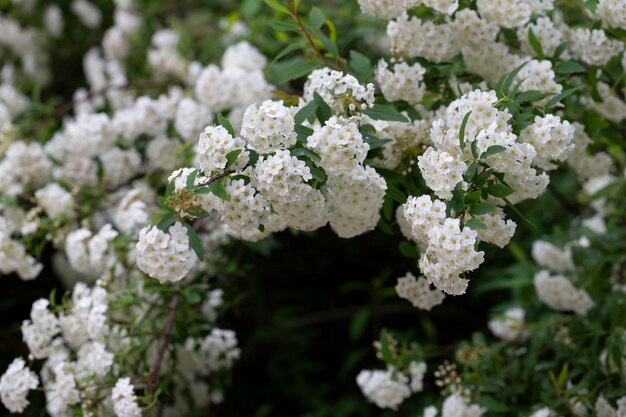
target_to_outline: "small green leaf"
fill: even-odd
[[[501,81],[501,85],[498,86],[500,87],[497,91],[502,95],[508,95],[510,87],[513,81],[517,75],[522,69],[526,65],[527,65],[529,61],[526,61],[507,74],[502,77]]]
[[[555,73],[560,74],[568,74],[581,73],[586,71],[585,67],[574,61],[570,60],[568,61],[562,62],[556,65],[555,69]]]
[[[322,184],[326,182],[327,178],[327,176],[323,168],[320,167],[316,165],[313,161],[309,160],[304,160],[305,163],[309,169],[314,180],[316,180]]]
[[[371,108],[363,110],[364,114],[376,120],[394,121],[401,122],[410,122],[407,118],[399,112],[393,106],[389,105],[376,104]]]
[[[460,127],[459,136],[459,141],[461,150],[464,150],[465,146],[465,131],[468,120],[472,112],[473,111],[468,111],[470,112],[466,113],[463,119]]]
[[[317,105],[314,99],[304,106],[295,114],[294,119],[296,125],[301,125],[304,121],[308,119],[315,114]]]
[[[294,59],[285,60],[275,64],[273,68],[280,76],[277,81],[278,84],[283,84],[294,79],[299,78],[310,73],[313,70],[319,67],[321,63],[308,61],[301,58],[292,58]]]
[[[313,134],[314,130],[308,127],[301,125],[296,125],[294,129],[297,135],[297,138],[301,143],[306,144],[307,142],[307,138]]]
[[[236,161],[242,151],[242,149],[236,149],[226,154],[226,159],[227,159],[226,163],[225,168],[226,169],[230,168]]]
[[[350,335],[351,339],[355,341],[359,339],[363,334],[366,328],[370,316],[370,312],[368,308],[363,308],[356,313],[352,319],[350,326]]]
[[[397,202],[401,204],[403,204],[407,201],[407,197],[405,193],[403,192],[390,182],[387,182],[387,189],[386,194],[392,199]]]
[[[495,209],[497,207],[493,204],[485,201],[483,201],[471,206],[469,212],[471,215],[476,216],[488,214],[492,213]]]
[[[402,241],[399,245],[399,250],[402,255],[408,258],[417,260],[420,256],[419,252],[415,244],[407,241]]]
[[[199,171],[197,170],[193,170],[188,176],[186,180],[186,188],[189,189],[193,189],[197,186],[195,186],[195,181],[198,175]]]
[[[553,60],[558,60],[559,58],[566,49],[568,44],[568,42],[566,41],[558,45],[553,55]]]
[[[318,93],[314,91],[313,97],[314,95],[314,100],[317,106],[316,110],[316,114],[318,119],[322,125],[329,119],[330,119],[332,115],[332,111],[330,107]]]
[[[310,149],[306,148],[295,148],[290,150],[291,155],[296,157],[301,156],[305,156],[310,158],[319,160],[320,159],[319,155]]]
[[[174,179],[170,182],[169,182],[165,192],[165,196],[168,197],[174,192],[175,188],[175,179]]]
[[[372,64],[369,58],[362,54],[354,50],[350,50],[350,55],[349,68],[359,82],[363,83],[370,77],[373,72]]]
[[[223,183],[223,179],[221,179],[213,182],[208,185],[208,187],[209,191],[218,197],[226,201],[230,201],[230,198],[227,192],[224,187]]]
[[[217,119],[218,123],[226,129],[231,136],[235,136],[233,127],[232,126],[228,119],[224,117],[221,113],[217,113]]]
[[[379,148],[392,141],[391,139],[380,139],[375,136],[365,133],[362,134],[364,140],[369,146],[369,150],[374,150]]]
[[[278,0],[264,0],[265,4],[266,4],[273,9],[279,12],[283,13],[290,14],[289,10],[284,6],[279,3]]]
[[[514,192],[515,191],[511,188],[503,184],[493,184],[486,189],[487,193],[493,196],[500,198],[506,197]]]
[[[499,145],[491,145],[486,151],[481,154],[480,159],[485,159],[489,157],[505,151],[507,150],[507,148],[503,146]]]
[[[487,229],[487,227],[484,223],[479,220],[475,218],[472,218],[465,223],[465,226],[471,228],[469,229],[478,230],[482,230]]]
[[[278,61],[290,53],[298,49],[302,48],[302,46],[297,44],[293,43],[284,48],[283,50],[276,55],[270,64],[271,65]]]
[[[543,98],[555,93],[545,93],[541,91],[537,90],[529,90],[523,92],[519,94],[515,97],[515,103],[532,102],[537,101]]]
[[[543,60],[544,58],[544,53],[541,44],[534,34],[533,30],[529,27],[528,34],[528,39],[530,44],[534,50],[537,55],[539,60]]]
[[[315,30],[319,29],[324,23],[326,19],[326,18],[322,10],[317,7],[312,7],[308,15],[309,26]]]
[[[190,224],[184,223],[185,227],[187,228],[190,246],[193,250],[198,258],[201,262],[204,258],[203,255],[203,249],[201,240],[194,228]]]
[[[579,87],[575,87],[564,91],[558,95],[549,100],[545,107],[546,110],[550,109],[555,106],[561,101],[572,94],[578,90],[579,90]]]
[[[165,232],[169,229],[169,228],[176,220],[176,214],[173,212],[171,212],[166,215],[158,222],[157,227],[159,229]]]

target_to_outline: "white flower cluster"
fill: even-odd
[[[472,404],[468,398],[458,393],[453,393],[444,400],[441,413],[442,417],[481,417],[487,410],[487,409],[476,404]]]
[[[5,372],[0,378],[0,398],[4,406],[12,413],[22,413],[29,403],[27,396],[30,390],[37,388],[39,384],[39,380],[36,374],[28,369],[25,362],[22,358],[16,358],[9,366]]]
[[[134,391],[134,387],[129,378],[127,377],[118,379],[111,393],[111,399],[113,403],[113,409],[117,417],[139,417],[142,415],[141,410],[137,404],[137,400]]]
[[[604,26],[614,28],[622,28],[626,27],[626,9],[623,0],[599,0],[596,11],[597,17],[599,17]]]
[[[388,408],[396,411],[400,404],[414,393],[422,391],[423,387],[423,380],[426,370],[426,364],[423,362],[413,362],[409,364],[408,375],[399,371],[393,367],[389,367],[385,370],[363,370],[357,375],[356,380],[364,396],[371,402],[381,408]]]
[[[389,70],[389,63],[380,59],[375,75],[377,81],[386,100],[391,101],[403,100],[411,104],[417,104],[421,102],[423,98],[425,90],[425,86],[422,82],[426,69],[418,63],[410,65],[404,62],[397,63],[393,65],[393,70]]]
[[[260,153],[266,153],[282,149],[287,149],[296,143],[296,134],[294,130],[295,125],[291,109],[284,106],[282,101],[276,101],[266,100],[258,107],[254,104],[247,108],[244,113],[242,123],[241,134],[246,140],[250,147]]]
[[[574,271],[575,267],[572,255],[571,246],[573,245],[567,245],[562,249],[548,242],[540,240],[537,240],[533,242],[531,253],[534,260],[540,267],[545,268],[558,273],[569,272]]]
[[[200,135],[197,150],[198,153],[197,162],[202,171],[208,175],[224,170],[228,161],[227,154],[240,150],[241,152],[233,163],[231,169],[242,170],[248,162],[248,152],[244,150],[246,142],[240,138],[233,138],[223,126],[208,126]]]
[[[416,279],[414,275],[409,272],[403,277],[398,278],[395,289],[399,297],[403,298],[411,302],[413,306],[420,309],[429,311],[434,307],[442,303],[446,295],[441,291],[437,289],[431,289],[428,280],[422,276]]]
[[[268,60],[258,51],[248,43],[244,41],[228,48],[223,55],[221,68],[213,64],[201,69],[195,83],[195,92],[198,100],[206,106],[213,112],[221,112],[229,109],[242,111],[246,107],[253,103],[258,103],[270,97],[271,86],[267,82],[263,74],[263,70]]]
[[[520,341],[526,339],[529,335],[529,331],[524,326],[525,310],[520,307],[515,307],[507,310],[504,313],[493,318],[488,322],[488,326],[491,332],[498,337],[506,341]]]
[[[341,71],[335,71],[328,68],[322,68],[313,71],[309,76],[305,84],[302,99],[306,103],[312,101],[315,93],[319,94],[335,113],[341,115],[351,112],[363,110],[373,106],[374,102],[374,85],[370,83],[364,86],[360,84],[354,76],[342,73]]]
[[[194,265],[197,259],[190,246],[189,238],[187,228],[177,221],[175,224],[169,227],[167,233],[162,231],[154,226],[148,226],[141,229],[136,247],[137,251],[137,266],[148,275],[159,280],[161,283],[166,282],[175,282],[180,280],[186,276]]]
[[[95,234],[85,228],[76,229],[69,233],[65,241],[65,253],[72,268],[86,277],[97,278],[106,268],[113,267],[118,262],[113,253],[111,245],[112,241],[118,236],[118,232],[114,230],[111,224],[106,224]]]
[[[3,274],[17,273],[20,278],[24,280],[30,280],[36,278],[43,268],[42,264],[38,262],[35,258],[28,254],[24,245],[17,240],[13,239],[11,235],[14,231],[14,226],[8,221],[4,217],[0,217],[0,272]]]
[[[626,415],[626,396],[617,399],[616,404],[617,407],[613,407],[601,394],[597,399],[594,406],[597,417],[621,417]]]
[[[307,147],[319,154],[320,158],[319,164],[330,174],[334,174],[355,169],[363,164],[370,146],[364,141],[356,123],[333,116],[326,122],[324,126],[317,128],[313,134],[307,139]]]
[[[411,231],[416,240],[423,242],[426,248],[420,256],[419,265],[422,272],[433,286],[450,295],[460,295],[465,293],[468,285],[468,280],[459,276],[465,272],[474,270],[483,262],[484,252],[474,250],[478,235],[477,232],[467,227],[461,228],[460,220],[455,218],[446,218],[445,204],[439,200],[432,201],[429,195],[424,195],[419,197],[410,197],[404,206],[404,217],[411,227]]]
[[[603,30],[599,29],[590,30],[586,28],[580,28],[571,31],[569,35],[569,39],[572,44],[570,51],[574,57],[589,65],[596,66],[601,66],[606,64],[611,58],[624,50],[624,43],[620,41],[608,38]]]
[[[535,289],[540,300],[551,308],[558,311],[572,311],[579,315],[586,315],[589,310],[595,305],[589,294],[583,289],[577,289],[568,278],[563,275],[551,275],[549,271],[543,270],[535,274],[534,281]]]

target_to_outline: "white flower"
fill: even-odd
[[[4,406],[12,413],[22,413],[29,403],[27,399],[28,392],[38,387],[39,381],[35,373],[25,367],[25,361],[21,358],[14,359],[0,379],[0,398]]]
[[[138,405],[136,396],[134,392],[134,387],[130,382],[130,378],[127,377],[118,379],[112,391],[111,397],[113,404],[113,409],[117,417],[139,417],[142,415],[141,410]]]

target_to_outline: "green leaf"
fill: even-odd
[[[334,57],[338,56],[338,48],[336,44],[329,38],[325,35],[320,33],[316,35],[316,38],[320,40],[328,52],[330,52]]]
[[[330,119],[332,115],[332,111],[330,107],[318,93],[314,91],[313,96],[317,107],[316,112],[317,118],[323,126],[329,118]]]
[[[420,256],[419,252],[415,244],[406,241],[402,241],[399,245],[399,250],[402,255],[411,259],[413,259],[418,260]]]
[[[320,159],[319,155],[310,149],[306,148],[294,148],[296,149],[291,149],[290,152],[291,155],[296,157],[300,156],[304,156],[308,157],[312,159]]]
[[[380,139],[375,136],[366,133],[362,133],[363,139],[369,146],[369,150],[374,150],[379,148],[392,141],[391,139]]]
[[[312,7],[308,15],[309,26],[315,30],[319,29],[324,23],[326,19],[326,18],[322,10],[317,7]]]
[[[193,170],[188,176],[186,180],[186,188],[189,189],[193,189],[197,186],[195,186],[195,181],[198,175],[199,171],[196,169],[197,170]]]
[[[306,144],[307,140],[307,138],[313,134],[314,130],[308,127],[301,125],[296,125],[294,129],[297,135],[297,138],[301,143]]]
[[[187,210],[186,209],[186,213],[193,217],[198,218],[204,218],[209,216],[209,214],[207,211],[200,207],[193,207]]]
[[[159,229],[165,232],[169,229],[169,228],[176,220],[176,214],[173,212],[171,212],[166,215],[158,222],[157,227]]]
[[[555,93],[545,93],[541,91],[537,90],[529,90],[523,92],[519,94],[515,97],[515,103],[532,102],[537,101],[543,98]]]
[[[174,192],[175,188],[175,181],[174,179],[170,182],[169,182],[165,192],[165,196],[168,197]]]
[[[228,132],[231,136],[235,136],[233,127],[232,126],[228,119],[224,117],[221,113],[217,113],[217,120],[218,124],[224,127]]]
[[[388,105],[376,104],[371,108],[363,110],[363,113],[373,119],[378,120],[404,122],[408,123],[409,121],[406,117],[396,110],[394,106]]]
[[[309,160],[304,160],[305,163],[309,169],[314,180],[316,180],[322,184],[326,182],[327,178],[327,176],[323,168],[320,167],[316,165],[313,161]]]
[[[570,60],[568,61],[562,62],[556,65],[555,70],[555,74],[568,74],[581,73],[586,71],[585,67],[574,61]]]
[[[372,64],[369,58],[362,54],[354,50],[351,50],[350,53],[349,70],[354,74],[358,81],[362,83],[369,79],[369,78],[373,72]]]
[[[204,257],[203,256],[203,249],[202,245],[201,240],[194,228],[190,224],[184,223],[185,227],[187,228],[190,246],[192,248],[199,260],[203,261]]]
[[[313,62],[300,58],[293,58],[293,59],[282,61],[274,65],[274,69],[280,76],[277,81],[278,84],[283,84],[289,81],[303,76],[309,74],[313,70],[320,66],[320,62]]]
[[[478,400],[479,404],[486,408],[489,413],[504,413],[510,411],[507,405],[492,398],[487,396],[481,396]]]
[[[295,114],[294,119],[296,125],[301,125],[304,121],[308,119],[315,114],[317,105],[314,99],[304,106]]]
[[[217,196],[218,197],[226,201],[230,201],[230,198],[227,192],[224,187],[223,183],[223,179],[221,179],[211,183],[207,186],[210,192]]]
[[[242,151],[241,149],[236,149],[226,154],[226,157],[227,161],[225,167],[225,169],[227,169],[233,165],[236,161]]]
[[[503,146],[499,145],[491,145],[486,151],[481,154],[480,159],[485,159],[489,157],[505,151],[506,151],[507,148]]]
[[[271,62],[270,65],[271,65],[278,61],[290,53],[298,49],[302,48],[302,46],[297,44],[293,43],[284,48],[282,51],[277,54]]]
[[[527,65],[529,61],[526,61],[507,74],[503,76],[499,84],[499,88],[497,91],[502,95],[508,95],[510,87],[513,81],[517,75],[522,69],[526,65]]]
[[[566,41],[558,45],[553,55],[553,60],[558,60],[559,58],[566,49],[568,44],[568,42]]]
[[[463,119],[460,127],[459,136],[459,141],[461,150],[464,150],[465,146],[465,131],[468,120],[472,112],[473,111],[468,111],[470,112],[466,113]]]
[[[241,9],[244,16],[248,18],[254,17],[258,12],[262,3],[261,0],[244,0],[241,6]]]
[[[300,29],[298,25],[295,22],[291,21],[286,21],[274,20],[276,21],[271,21],[268,23],[270,27],[278,31],[283,31],[287,32],[291,31],[298,32]]]
[[[544,53],[541,44],[534,34],[533,30],[529,27],[528,34],[528,39],[530,44],[534,50],[537,55],[539,60],[543,60],[544,58]]]
[[[545,107],[546,110],[550,109],[555,106],[558,103],[578,90],[579,90],[579,87],[575,87],[564,91],[560,94],[556,96],[549,100]]]
[[[462,182],[459,182],[455,187],[452,192],[452,198],[450,201],[450,206],[456,213],[460,213],[464,211],[464,204],[465,206],[464,198],[464,192],[462,188]]]
[[[492,213],[495,209],[497,207],[493,204],[485,201],[483,201],[471,206],[469,212],[471,215],[476,216],[488,214]]]
[[[290,14],[289,10],[284,6],[279,3],[278,0],[264,0],[265,4],[277,11],[283,13]]]
[[[397,202],[401,204],[403,204],[407,201],[407,197],[405,193],[403,192],[390,182],[387,182],[387,189],[386,194],[392,199]]]
[[[469,229],[478,230],[482,230],[487,229],[487,227],[484,223],[479,220],[475,218],[472,218],[465,223],[465,226],[471,228]]]
[[[350,326],[350,338],[354,341],[358,340],[363,334],[366,328],[370,316],[370,312],[368,308],[363,308],[356,313],[352,319]]]
[[[487,193],[493,196],[501,198],[506,197],[514,192],[515,191],[511,188],[503,184],[493,184],[486,189]]]
[[[383,329],[380,336],[380,352],[385,363],[390,365],[394,364],[394,356],[392,351],[389,345],[389,333],[387,330]]]

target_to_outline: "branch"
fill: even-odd
[[[206,186],[214,182],[231,174],[235,172],[234,170],[230,169],[229,169],[210,177],[206,180],[197,184],[198,187]]]
[[[317,56],[322,60],[327,67],[331,67],[331,64],[321,51],[310,34],[302,21],[297,9],[291,2],[290,0],[284,0],[292,16],[296,21],[301,31],[305,37],[307,41],[312,47]]]
[[[161,333],[162,337],[162,344],[160,349],[151,374],[149,378],[149,390],[150,394],[154,394],[157,388],[160,376],[161,368],[165,353],[169,345],[169,339],[172,331],[177,309],[178,307],[180,294],[177,291],[173,296],[169,309],[168,317]],[[180,289],[180,281],[174,285],[176,289]]]

